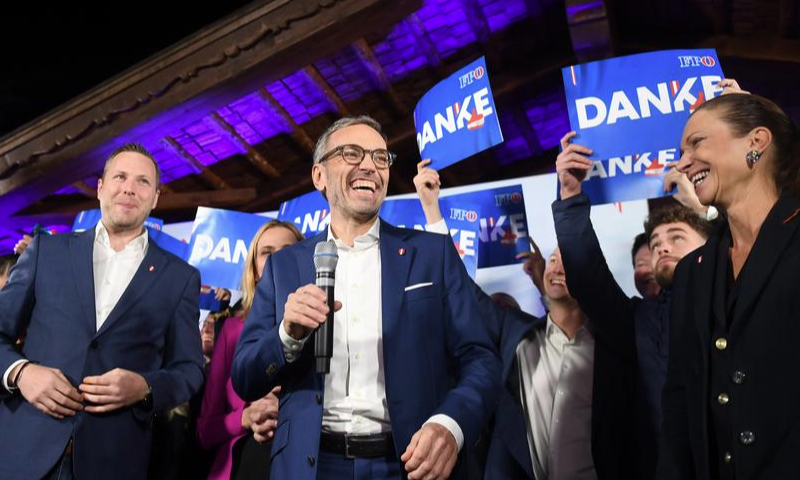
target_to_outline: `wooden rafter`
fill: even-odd
[[[276,178],[280,176],[280,172],[258,151],[251,145],[236,131],[234,127],[227,122],[216,112],[211,112],[207,118],[209,122],[218,132],[240,148],[244,153],[245,157],[265,175],[269,177]]]
[[[161,141],[162,145],[184,161],[195,173],[199,175],[201,179],[211,187],[217,190],[225,190],[231,188],[228,183],[204,165],[183,147],[180,143],[170,136],[166,136]]]
[[[70,185],[76,189],[82,194],[87,197],[91,198],[95,198],[97,195],[97,189],[92,187],[84,181],[80,180],[75,182]]]
[[[613,41],[609,24],[605,0],[566,0],[567,19],[576,57],[581,63],[606,58],[613,55]]]
[[[329,103],[337,110],[340,115],[349,116],[350,114],[349,110],[339,96],[320,73],[314,65],[309,65],[302,70],[311,83],[315,86]]]
[[[384,70],[374,53],[372,49],[363,37],[352,44],[354,50],[362,64],[369,74],[378,89],[385,94],[392,106],[398,114],[403,115],[407,114],[408,110],[392,85],[387,76]]]
[[[405,20],[407,26],[412,35],[415,43],[421,52],[425,57],[428,63],[432,68],[437,69],[441,66],[442,62],[441,56],[433,43],[427,33],[422,22],[416,14],[412,12]]]
[[[297,124],[293,118],[279,102],[262,86],[258,91],[259,98],[267,105],[267,107],[280,117],[290,132],[290,136],[305,150],[310,153],[314,150],[314,143],[306,132],[301,126]]]
[[[114,140],[124,134],[126,139],[146,144],[152,141],[151,135],[160,129],[172,128],[177,118],[185,125],[196,121],[271,82],[292,74],[318,59],[335,52],[363,36],[383,32],[410,13],[421,7],[422,0],[394,0],[389,9],[383,0],[255,0],[252,4],[192,35],[147,60],[59,107],[35,121],[0,139],[0,217],[8,218],[65,186],[87,177],[101,168]]]
[[[208,191],[173,193],[169,195],[160,197],[155,211],[182,210],[195,208],[199,205],[214,207],[221,207],[237,205],[243,202],[251,201],[257,199],[257,192],[255,188],[248,187],[235,189]],[[48,223],[71,223],[76,214],[85,210],[97,208],[98,204],[97,200],[82,200],[77,202],[55,205],[51,204],[42,206],[34,211],[20,216],[12,217],[14,221]]]
[[[459,0],[459,3],[469,25],[475,34],[480,43],[485,44],[489,42],[491,35],[491,31],[487,20],[478,2],[470,0]]]
[[[539,156],[543,151],[541,143],[535,131],[531,125],[522,101],[513,102],[512,113],[513,119],[521,135],[525,141],[531,156]]]

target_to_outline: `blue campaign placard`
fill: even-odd
[[[478,222],[479,215],[476,208],[471,205],[460,205],[460,209],[454,213],[442,211],[445,220],[452,239],[469,275],[474,279],[477,271],[479,244],[477,237],[479,233]],[[424,230],[427,222],[419,200],[415,198],[407,199],[387,199],[381,207],[380,217],[394,226]]]
[[[563,68],[562,72],[571,127],[579,134],[572,140],[593,150],[591,157],[595,163],[582,187],[595,204],[625,201],[663,196],[662,175],[680,156],[680,138],[685,124],[691,112],[704,102],[722,93],[717,84],[723,75],[716,52],[712,49],[659,51],[616,58]]]
[[[517,253],[529,251],[528,234],[528,225],[522,188],[519,184],[505,187],[492,188],[444,197],[440,198],[442,213],[450,228],[454,227],[453,217],[462,218],[471,224],[476,216],[479,240],[477,269],[520,263],[515,257]]]
[[[198,207],[188,251],[190,252],[187,262],[200,270],[202,284],[236,290],[240,288],[241,276],[248,249],[253,237],[260,227],[272,219],[268,217],[235,211],[203,207]]]
[[[293,222],[306,237],[314,236],[326,229],[330,222],[329,206],[327,201],[320,192],[315,190],[309,193],[285,202],[281,203],[278,213],[278,220]]]
[[[80,212],[75,218],[72,229],[73,232],[81,232],[95,227],[102,217],[101,209],[93,209]],[[143,225],[148,228],[160,231],[163,227],[164,223],[161,219],[151,217],[147,217]]]
[[[148,232],[150,236],[157,245],[163,249],[175,255],[183,260],[187,260],[189,244],[182,241],[172,236],[160,229],[156,229],[148,226]]]
[[[432,159],[431,167],[439,170],[469,157],[502,142],[503,138],[489,81],[484,56],[458,71],[429,90],[419,101],[414,112],[417,143],[422,159]]]

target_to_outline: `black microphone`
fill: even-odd
[[[326,293],[329,310],[326,321],[316,329],[314,341],[314,353],[316,361],[316,373],[326,374],[330,372],[330,364],[333,351],[333,331],[335,270],[338,260],[337,245],[332,241],[324,241],[316,245],[313,259],[316,273],[316,285]]]

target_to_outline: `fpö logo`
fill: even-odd
[[[476,80],[480,80],[485,74],[485,70],[483,66],[479,66],[467,73],[458,77],[460,89],[462,89],[471,84]]]
[[[677,56],[680,63],[680,68],[698,67],[703,66],[710,68],[716,65],[716,62],[714,58],[710,56]]]
[[[476,211],[456,208],[450,208],[450,219],[453,220],[475,222],[478,220],[478,215]]]
[[[517,192],[513,192],[511,193],[507,193],[496,195],[494,196],[496,205],[498,207],[510,205],[514,205],[518,204],[522,202],[522,197],[521,193]]]

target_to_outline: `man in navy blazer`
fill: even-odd
[[[59,478],[90,480],[124,479],[144,480],[149,462],[152,416],[184,402],[203,385],[203,363],[198,328],[199,272],[151,241],[142,223],[158,200],[159,178],[157,163],[140,145],[131,144],[118,148],[109,158],[97,188],[103,217],[96,228],[80,233],[49,236],[38,235],[25,251],[0,294],[0,369],[7,398],[0,404],[0,479],[28,480]],[[21,354],[14,349],[14,342],[26,331]]]
[[[377,217],[386,193],[393,154],[386,150],[386,139],[376,121],[364,116],[342,119],[331,126],[318,141],[311,174],[316,188],[325,195],[330,205],[331,222],[328,231],[270,256],[237,348],[232,373],[233,388],[246,400],[259,399],[276,385],[282,385],[279,413],[272,448],[272,478],[310,479],[373,478],[445,479],[461,477],[464,467],[456,465],[459,453],[473,444],[494,408],[500,380],[500,361],[477,309],[471,282],[449,236],[393,227]],[[313,285],[315,272],[312,260],[316,244],[329,238],[338,245],[335,289],[334,348],[330,375],[316,374],[311,333],[325,320],[328,309],[324,292]]]

